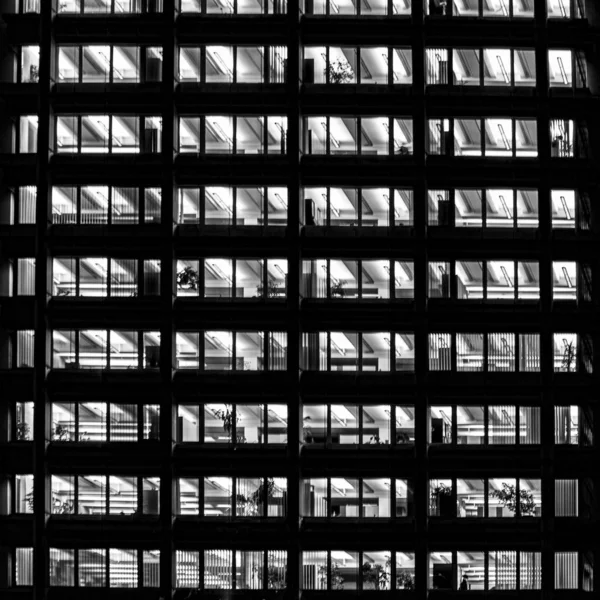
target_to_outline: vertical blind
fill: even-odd
[[[555,552],[555,558],[554,589],[577,589],[578,585],[578,552]]]
[[[17,347],[16,368],[26,368],[34,366],[34,346],[35,334],[34,330],[19,330],[17,333]]]
[[[19,188],[19,215],[18,220],[20,224],[34,224],[36,221],[35,217],[36,209],[37,188],[33,186],[27,186]]]
[[[578,481],[574,479],[557,479],[555,482],[555,517],[578,517]]]
[[[232,584],[233,557],[231,550],[215,549],[204,551],[204,587],[207,589],[232,589]]]

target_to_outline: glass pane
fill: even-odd
[[[110,46],[82,46],[82,82],[87,83],[105,83],[109,81],[110,67],[110,56],[111,50]]]

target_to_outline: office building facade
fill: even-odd
[[[600,10],[588,0],[4,0],[0,20],[0,596],[7,599],[95,598],[440,598],[470,595],[548,599],[592,597],[598,545],[598,288],[598,42]]]

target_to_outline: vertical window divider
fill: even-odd
[[[489,405],[485,405],[484,416],[484,444],[485,446],[489,446],[489,417],[490,409]],[[486,503],[487,505],[487,500]]]
[[[357,338],[356,336],[357,344],[357,349],[356,356],[357,354],[357,359],[356,372],[363,372],[363,332],[357,332]],[[360,416],[359,419],[359,424],[362,417],[362,411],[363,410],[359,409]],[[359,425],[359,436],[362,429]]]
[[[238,77],[237,67],[238,63],[238,57],[239,47],[237,46],[233,46],[232,48],[233,60],[233,64],[232,83],[237,83]]]
[[[199,139],[200,137],[199,144],[199,150],[201,154],[206,153],[206,129],[207,115],[201,115],[199,121]]]
[[[453,404],[451,408],[452,419],[451,430],[451,444],[456,445],[457,443],[457,429],[458,431],[457,422],[457,405]]]
[[[356,263],[357,267],[357,299],[358,301],[362,300],[363,294],[363,281],[362,260],[357,259]],[[362,204],[362,195],[359,195],[359,205]],[[362,349],[362,344],[361,347]]]
[[[482,296],[484,300],[488,300],[488,261],[484,259],[481,260],[482,272],[482,283],[483,291]],[[485,335],[486,340],[488,335]]]
[[[109,125],[108,130],[109,130],[107,143],[108,153],[112,155],[113,147],[113,125],[114,115],[112,114],[108,115],[108,119]],[[80,129],[80,138],[82,138],[82,132]]]
[[[206,257],[198,258],[198,297],[202,299],[206,299]],[[201,345],[199,341],[199,347],[204,344],[204,338]],[[204,336],[204,331],[200,333]]]
[[[144,405],[137,405],[137,440],[142,442],[145,438],[144,423]]]
[[[482,371],[486,373],[488,372],[488,344],[489,332],[482,333],[483,341],[482,345],[483,349],[483,357],[482,364],[483,368]],[[484,283],[487,278],[487,275],[484,279]]]
[[[263,341],[262,339],[263,346],[263,354],[264,358],[263,367],[263,371],[270,371],[270,343],[269,343],[271,339],[272,333],[271,331],[263,331]],[[266,287],[262,287],[266,291]]]
[[[237,440],[237,422],[238,418],[237,413],[237,404],[232,404],[231,407],[232,418],[231,421],[231,444],[236,446]],[[233,347],[235,352],[235,332],[233,335],[234,339]],[[235,358],[234,360],[234,367],[235,365]]]
[[[454,373],[457,372],[457,362],[458,364],[457,356],[458,352],[457,347],[457,333],[453,331],[450,335],[450,372]],[[452,269],[455,261],[451,261],[451,268]]]

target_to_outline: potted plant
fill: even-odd
[[[197,290],[199,283],[199,276],[198,272],[192,266],[188,266],[176,274],[178,288],[186,289],[191,290]]]
[[[283,292],[283,287],[279,286],[277,282],[272,280],[268,280],[266,288],[266,298],[275,298],[280,296]],[[257,296],[262,297],[264,294],[264,285],[258,285],[256,289],[257,289]]]
[[[452,500],[452,487],[449,487],[442,483],[431,490],[431,504],[432,514],[435,510],[437,516],[448,518],[455,516],[454,506]]]
[[[272,498],[275,490],[275,486],[273,478],[267,478],[266,481],[262,481],[256,490],[247,497],[242,494],[237,494],[236,499],[236,506],[238,510],[238,516],[264,516],[264,497],[266,491],[267,499]]]
[[[60,424],[56,424],[53,430],[52,435],[52,441],[59,441],[63,442],[72,440],[72,432],[66,427]]]
[[[74,504],[72,500],[67,500],[63,501],[57,496],[52,496],[52,513],[62,515],[69,514],[73,514],[74,510]]]
[[[414,575],[405,571],[404,573],[398,573],[396,577],[396,588],[399,589],[410,590],[414,590],[415,586]]]
[[[345,282],[341,281],[337,281],[331,285],[331,296],[334,297],[343,297],[344,295],[344,289]]]
[[[331,567],[330,590],[344,590],[344,579],[341,575],[339,563],[335,562],[331,562]],[[327,565],[321,565],[318,570],[320,589],[327,589]]]
[[[575,360],[575,348],[573,342],[566,343],[566,340],[563,354],[562,365],[563,370],[570,372],[572,367]]]
[[[533,494],[528,490],[520,489],[518,495],[515,485],[503,483],[501,490],[493,490],[490,495],[496,498],[511,512],[515,515],[518,506],[520,516],[534,516],[536,505]]]
[[[18,441],[28,441],[32,438],[30,436],[31,430],[30,426],[27,422],[21,421],[16,424],[16,437]]]
[[[334,84],[340,84],[351,83],[354,79],[355,75],[351,65],[346,59],[337,59],[330,62],[324,74],[329,77],[329,83]]]
[[[30,71],[29,82],[32,83],[38,83],[39,81],[39,67],[36,65],[30,65]]]
[[[269,552],[267,574],[267,585],[268,589],[286,589],[287,572],[285,568],[274,566],[276,559],[274,553]]]
[[[365,562],[361,568],[362,580],[364,589],[384,590],[388,589],[389,581],[389,573],[383,565],[376,563]]]

